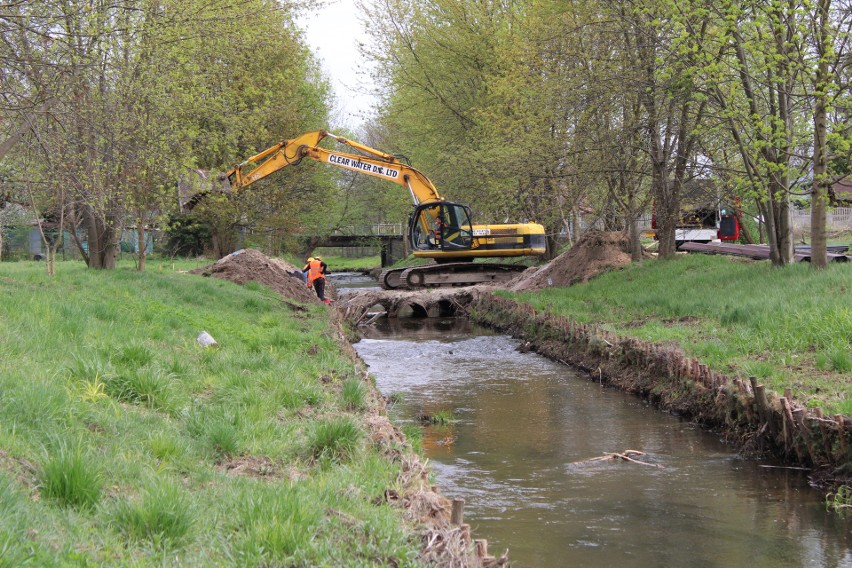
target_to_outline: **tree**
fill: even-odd
[[[842,166],[837,170],[837,162],[833,163],[832,147],[846,147],[846,151],[841,153],[842,159],[848,160],[848,116],[839,125],[836,120],[830,129],[830,110],[838,102],[842,102],[845,91],[847,100],[849,83],[841,85],[844,80],[842,69],[847,66],[843,61],[849,56],[848,43],[852,36],[852,7],[848,4],[832,9],[832,0],[816,0],[808,6],[810,49],[801,54],[810,77],[813,102],[813,178],[811,194],[811,266],[816,269],[826,268],[827,262],[826,211],[831,195],[833,183],[848,173]]]
[[[271,0],[249,0],[235,4],[220,0],[189,0],[173,3],[156,0],[95,1],[84,5],[60,0],[43,0],[12,4],[4,21],[10,29],[1,46],[4,76],[11,87],[6,93],[7,112],[13,115],[46,99],[45,91],[55,98],[50,115],[31,128],[48,159],[36,159],[27,166],[45,171],[56,187],[68,188],[75,206],[71,217],[84,228],[82,239],[72,232],[89,267],[113,268],[122,227],[135,223],[142,243],[146,226],[157,223],[177,207],[174,189],[180,170],[196,166],[220,169],[262,138],[265,145],[282,124],[324,121],[326,88],[291,19],[287,7]],[[144,270],[144,248],[138,266]]]

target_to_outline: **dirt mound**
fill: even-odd
[[[532,290],[549,287],[565,287],[586,281],[605,271],[622,267],[630,263],[629,242],[626,236],[619,232],[611,232],[589,231],[571,248],[543,267],[527,270],[508,286],[509,290],[516,291]]]
[[[222,258],[213,264],[190,271],[189,273],[228,280],[242,285],[250,281],[255,281],[270,287],[286,299],[296,300],[302,302],[320,302],[315,293],[307,287],[302,278],[300,269],[286,262],[268,257],[255,249],[242,249]]]

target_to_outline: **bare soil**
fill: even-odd
[[[286,300],[294,300],[300,302],[320,302],[313,290],[307,287],[301,276],[301,269],[284,261],[268,257],[259,251],[252,249],[242,249],[225,257],[210,265],[192,270],[190,273],[210,277],[219,278],[243,285],[250,281],[255,281],[265,285],[276,291]]]
[[[546,265],[527,270],[509,284],[508,289],[512,291],[524,291],[552,287],[566,287],[578,283],[585,282],[605,271],[618,269],[630,264],[629,241],[623,233],[617,232],[588,231],[575,245]]]

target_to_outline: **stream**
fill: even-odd
[[[420,425],[419,416],[452,415],[448,424],[423,426],[423,450],[435,474],[435,482],[445,496],[465,498],[465,522],[471,525],[474,537],[487,539],[490,553],[498,556],[508,549],[512,567],[601,566],[783,567],[787,566],[852,567],[852,517],[826,511],[823,493],[808,486],[805,473],[762,460],[745,459],[715,435],[677,417],[655,409],[637,397],[606,388],[581,373],[532,353],[519,352],[519,341],[476,326],[465,319],[384,319],[362,330],[363,339],[354,345],[384,395],[399,399],[388,411],[397,425]],[[636,462],[596,457],[634,449]]]

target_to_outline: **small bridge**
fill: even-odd
[[[337,303],[337,307],[342,311],[345,318],[356,325],[363,324],[370,320],[371,314],[382,313],[382,317],[399,318],[452,317],[467,316],[468,306],[489,286],[472,286],[461,288],[439,288],[422,291],[407,291],[389,290],[361,292],[341,298]]]
[[[407,254],[405,244],[403,224],[396,224],[378,223],[380,224],[338,227],[329,234],[311,238],[311,243],[318,247],[350,247],[379,246],[381,253],[381,267],[387,267],[404,258]]]

